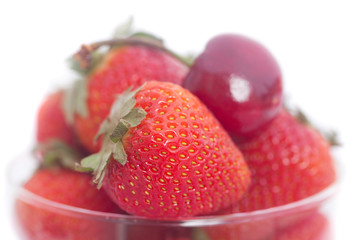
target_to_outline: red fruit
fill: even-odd
[[[189,228],[181,226],[171,226],[155,221],[154,222],[145,224],[139,224],[141,225],[136,224],[128,226],[126,233],[126,235],[124,235],[124,239],[129,240],[138,240],[142,239],[151,240],[193,240],[192,235],[192,228]]]
[[[37,144],[35,150],[35,152],[42,165],[52,165],[56,162],[72,169],[74,165],[74,161],[81,159],[81,154],[82,150],[78,142],[73,129],[72,126],[67,123],[63,107],[63,103],[65,96],[65,91],[60,90],[49,95],[39,108],[37,118],[36,132]]]
[[[282,230],[278,232],[277,236],[270,239],[277,240],[329,240],[333,238],[331,233],[328,219],[325,216],[318,212],[317,212],[300,222],[294,225]]]
[[[270,52],[257,42],[243,36],[231,34],[223,34],[215,37],[208,42],[204,51],[198,56],[184,81],[184,87],[188,89],[202,100],[231,134],[240,137],[254,136],[254,132],[258,131],[267,124],[280,112],[282,101],[282,90],[281,73],[278,64]]]
[[[54,140],[63,142],[69,146],[76,146],[77,144],[74,132],[71,126],[66,122],[65,117],[62,106],[64,95],[64,91],[58,91],[49,95],[39,108],[37,117],[36,128],[36,134],[37,142],[43,144]]]
[[[59,211],[55,206],[47,206],[42,203],[35,200],[27,201],[24,197],[18,199],[16,203],[16,216],[23,233],[27,239],[41,240],[56,239],[92,239],[96,240],[101,239],[114,239],[115,230],[109,223],[97,221],[91,218],[82,217],[70,212]],[[103,212],[109,212],[120,213],[121,211],[107,196],[103,190],[97,190],[95,186],[91,185],[91,176],[81,173],[55,168],[57,169],[42,169],[37,171],[28,182],[25,183],[24,188],[38,196],[51,200],[55,202],[81,208]]]
[[[250,215],[246,221],[242,221],[238,219],[227,221],[222,224],[200,228],[196,230],[196,234],[194,239],[219,240],[266,240],[273,234],[274,230],[274,222],[266,218],[264,219],[253,217],[253,219]]]
[[[101,123],[108,115],[112,104],[115,100],[115,96],[123,92],[131,86],[138,87],[150,80],[165,81],[181,84],[188,70],[186,65],[166,52],[162,51],[157,48],[139,44],[135,45],[124,44],[109,51],[95,69],[92,70],[87,77],[85,85],[87,97],[86,100],[87,112],[87,116],[76,115],[74,125],[78,137],[87,150],[93,153],[98,151],[101,145],[100,141],[96,146],[93,141]]]
[[[284,110],[279,115],[260,135],[245,142],[238,143],[238,146],[242,152],[250,169],[252,176],[252,182],[247,192],[241,200],[231,209],[226,210],[229,212],[236,211],[253,211],[259,209],[263,209],[286,204],[302,199],[317,193],[329,186],[335,181],[336,177],[333,159],[330,152],[330,146],[328,142],[320,133],[309,126],[302,123],[292,116]]]
[[[136,96],[130,104],[121,100],[131,98],[124,94],[114,105],[112,113],[102,126],[100,133],[105,134],[101,152],[82,161],[83,167],[93,167],[91,161],[95,160],[100,166],[95,172],[98,181],[105,177],[104,187],[111,198],[124,210],[135,215],[164,219],[173,219],[208,214],[230,205],[241,198],[250,180],[249,172],[241,154],[228,135],[211,113],[197,98],[188,91],[175,84],[152,81],[147,83],[138,92],[128,93]],[[118,108],[125,105],[136,106],[132,111],[143,112],[146,117],[142,120],[138,120],[138,125],[129,124],[131,112],[121,120],[116,114],[124,112],[124,108]],[[129,130],[121,127],[127,125],[133,125]],[[108,164],[105,174],[101,166]]]

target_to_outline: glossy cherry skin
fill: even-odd
[[[188,89],[203,101],[223,125],[234,137],[243,138],[249,137],[253,135],[273,119],[280,111],[282,103],[282,77],[279,65],[269,51],[260,44],[251,39],[240,35],[230,34],[223,34],[213,38],[208,42],[204,51],[197,57],[184,82],[184,87]]]

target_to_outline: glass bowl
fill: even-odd
[[[121,240],[250,240],[287,240],[291,239],[312,240],[331,240],[331,213],[332,199],[338,188],[338,181],[315,195],[299,201],[277,207],[245,213],[239,213],[217,216],[204,216],[181,220],[166,221],[156,220],[121,214],[99,212],[71,206],[48,200],[22,188],[23,183],[29,178],[37,167],[37,160],[30,154],[25,154],[12,161],[8,168],[8,178],[13,199],[13,213],[16,229],[21,239],[42,239],[51,240],[62,239],[108,240],[112,239]],[[33,229],[30,233],[25,225],[24,219],[18,218],[19,204],[26,204],[36,209],[38,214],[31,217]],[[47,224],[44,224],[44,217],[48,216]],[[33,231],[39,233],[34,235]]]

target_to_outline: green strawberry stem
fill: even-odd
[[[112,158],[119,162],[120,164],[125,165],[127,161],[127,156],[122,141],[124,137],[130,129],[139,125],[146,115],[146,111],[140,108],[135,108],[136,101],[134,97],[136,94],[143,86],[133,91],[129,89],[122,94],[118,96],[112,106],[109,116],[102,123],[94,140],[97,141],[101,135],[103,139],[101,150],[97,153],[91,155],[81,160],[81,164],[77,166],[77,171],[91,171],[94,175],[93,181],[97,183],[97,187],[100,188],[102,184],[105,175],[106,167],[110,159]]]
[[[65,91],[65,95],[62,106],[66,121],[68,124],[73,125],[75,116],[75,113],[79,114],[80,116],[85,117],[88,115],[88,110],[86,102],[88,95],[85,78],[84,78],[74,81],[72,87]]]
[[[189,58],[184,58],[164,47],[163,41],[160,39],[150,34],[142,32],[138,32],[126,38],[116,38],[97,42],[87,45],[83,44],[78,52],[74,54],[73,59],[73,69],[84,74],[88,73],[96,64],[95,63],[101,59],[101,55],[98,54],[96,50],[103,46],[107,46],[111,47],[123,45],[141,45],[161,51],[167,52],[169,54],[178,59],[185,64],[189,66],[191,65],[191,61],[189,61]]]
[[[307,116],[300,108],[292,109],[286,106],[285,108],[301,123],[305,125],[307,125],[314,129],[316,129],[320,134],[324,136],[324,137],[329,143],[332,147],[341,146],[341,144],[339,140],[337,132],[333,130],[321,130],[312,123],[312,122]]]
[[[59,166],[74,170],[76,168],[76,164],[80,161],[81,157],[80,153],[62,141],[57,139],[53,139],[36,145],[33,151],[35,155],[41,155],[42,162],[40,168],[46,168],[54,166]]]

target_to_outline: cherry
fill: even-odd
[[[205,49],[195,60],[184,82],[184,87],[192,92],[203,101],[228,131],[235,137],[243,138],[251,136],[269,123],[280,111],[282,103],[282,78],[279,66],[274,58],[268,50],[258,43],[244,36],[232,34],[223,34],[212,38],[207,44]]]

